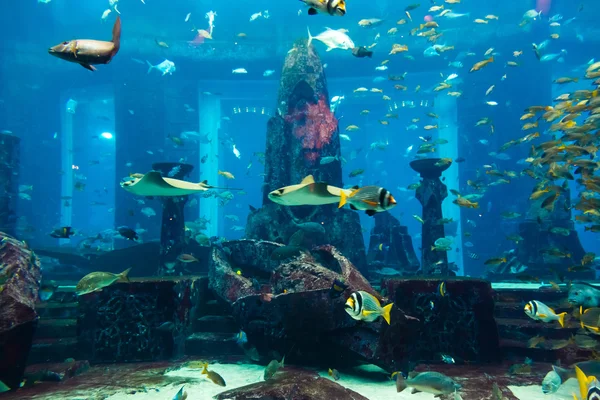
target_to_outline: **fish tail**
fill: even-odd
[[[402,375],[402,373],[398,372],[396,375],[396,385],[397,393],[399,393],[403,391],[408,387],[404,378]]]
[[[559,314],[558,315],[558,321],[562,328],[563,327],[564,329],[564,323],[565,315],[568,313],[564,312]]]
[[[489,59],[488,61],[490,62],[494,62],[494,56],[492,55]]]
[[[382,316],[388,324],[389,326],[390,324],[390,316],[391,310],[393,306],[393,303],[391,303],[383,307],[383,311]]]
[[[203,369],[201,373],[202,374],[208,374],[208,369],[207,371],[208,363],[206,362],[204,363],[203,364]]]
[[[124,281],[128,282],[130,281],[128,275],[131,269],[132,268],[129,268],[127,269],[118,275],[120,281]]]
[[[112,41],[114,45],[113,50],[111,54],[111,58],[115,56],[119,50],[120,48],[121,26],[121,21],[120,16],[117,16],[115,23],[113,27],[112,36]]]
[[[341,190],[340,195],[340,201],[338,207],[339,208],[341,208],[346,204],[347,200],[347,196],[344,190]]]
[[[307,26],[308,38],[307,47],[310,46],[313,39],[313,38],[308,27]]]
[[[146,62],[147,63],[149,67],[147,73],[150,73],[153,68],[155,68],[147,59]]]

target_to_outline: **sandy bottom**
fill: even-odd
[[[200,400],[209,399],[223,391],[262,381],[264,367],[259,365],[239,364],[213,364],[208,368],[220,374],[226,381],[227,387],[223,388],[214,384],[200,374],[200,370],[185,368],[168,372],[167,376],[186,379],[185,389],[188,394],[188,399]],[[361,394],[371,400],[385,400],[389,399],[398,400],[411,399],[415,400],[428,399],[434,399],[434,395],[422,393],[411,394],[409,389],[401,393],[396,393],[394,381],[376,381],[372,378],[372,373],[378,370],[384,372],[376,367],[369,367],[365,369],[371,374],[369,378],[361,377],[359,370],[357,375],[342,375],[338,383]],[[572,393],[577,393],[578,388],[576,379],[571,379],[562,385],[557,393],[550,395],[544,395],[540,386],[509,386],[510,390],[521,400],[573,400]],[[146,392],[131,393],[129,390],[115,394],[106,399],[111,400],[159,400],[172,399],[179,390],[182,385],[168,385],[159,388],[151,387],[146,388]],[[463,395],[462,400],[483,400],[480,398],[473,398]],[[321,373],[321,376],[331,379],[326,373]],[[76,397],[65,399],[74,400]]]

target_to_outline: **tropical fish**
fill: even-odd
[[[328,14],[332,16],[344,16],[346,12],[345,0],[300,0],[309,6],[308,15],[315,15],[319,13]]]
[[[539,301],[534,300],[527,303],[524,308],[524,312],[531,318],[535,320],[539,320],[545,322],[558,321],[562,328],[564,326],[564,318],[567,313],[565,312],[558,314],[556,314],[554,310],[543,303]]]
[[[207,378],[217,385],[224,387],[226,386],[225,380],[217,373],[213,371],[209,371],[208,368],[208,363],[204,363],[203,365],[203,369],[201,373],[201,374],[206,375],[207,375]]]
[[[362,320],[368,322],[374,322],[379,316],[383,317],[386,322],[390,325],[390,313],[394,303],[391,303],[382,308],[379,299],[368,293],[363,291],[358,291],[353,293],[352,293],[345,303],[345,310],[354,320]]]
[[[367,186],[360,188],[354,187],[352,192],[348,194],[344,191],[340,192],[341,197],[337,208],[343,207],[347,202],[352,210],[365,210],[367,215],[372,216],[379,212],[387,211],[395,206],[397,203],[393,196],[384,188],[376,186]]]

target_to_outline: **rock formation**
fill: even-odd
[[[282,74],[277,104],[277,113],[268,121],[265,160],[265,185],[263,189],[263,207],[249,214],[245,232],[248,238],[267,240],[287,244],[292,234],[297,231],[296,223],[317,222],[322,224],[326,231],[327,243],[336,246],[361,269],[366,267],[365,249],[358,215],[349,209],[338,209],[335,205],[283,207],[268,200],[268,192],[281,187],[298,183],[306,176],[312,174],[317,181],[324,181],[335,186],[342,186],[342,175],[338,121],[329,108],[329,95],[323,66],[314,46],[307,46],[307,39],[300,39],[294,45],[294,50],[287,55]],[[322,163],[324,157],[336,157],[332,162]]]

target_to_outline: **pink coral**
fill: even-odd
[[[315,161],[318,157],[318,152],[313,151],[322,149],[326,144],[330,143],[333,134],[338,126],[338,121],[330,110],[323,96],[320,96],[318,102],[315,104],[308,103],[305,108],[287,117],[288,122],[295,121],[295,125],[294,134],[297,138],[302,140],[302,147],[306,150],[305,157],[308,161]]]

